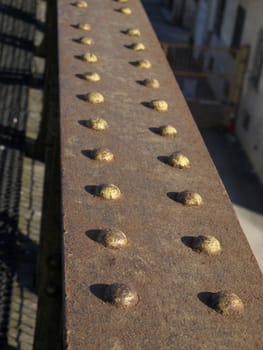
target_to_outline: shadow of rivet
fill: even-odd
[[[99,299],[105,302],[105,292],[106,288],[110,285],[104,284],[94,284],[89,287],[89,288],[92,294]]]

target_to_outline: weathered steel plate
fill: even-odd
[[[237,220],[226,192],[205,147],[150,24],[139,1],[131,0],[127,3],[133,12],[130,16],[114,11],[122,5],[114,1],[90,0],[88,9],[78,9],[68,1],[58,0],[61,132],[62,158],[62,181],[64,220],[64,236],[66,343],[69,349],[256,349],[262,348],[263,300],[262,275]],[[227,318],[217,313],[201,301],[203,292],[213,292],[226,289],[238,294],[245,304],[245,313],[239,318]],[[127,283],[135,286],[140,298],[139,304],[133,308],[125,310],[116,308],[100,299],[105,286],[115,282]],[[196,253],[182,243],[182,237],[212,233],[222,242],[223,253],[215,258]],[[129,239],[128,247],[119,251],[112,251],[102,246],[90,238],[95,230],[113,227],[123,230]],[[204,206],[196,208],[186,207],[172,200],[170,193],[186,190],[198,191],[204,199]],[[93,187],[104,183],[113,183],[121,188],[123,195],[119,201],[105,201],[91,194]],[[178,171],[158,160],[177,150],[184,151],[191,160],[192,168]],[[97,162],[85,156],[85,150],[108,146],[115,155],[115,160],[108,164]],[[105,132],[95,132],[83,126],[81,121],[92,117],[102,117],[108,121],[110,128]],[[165,124],[173,124],[179,132],[176,138],[163,138],[151,130]],[[157,98],[165,99],[169,104],[169,111],[163,114],[150,109],[142,104]],[[92,105],[77,97],[92,91],[99,91],[105,96],[105,104]],[[102,76],[99,83],[90,83],[76,76],[87,71],[96,71]],[[77,57],[87,51],[96,52],[100,61],[94,65],[82,61]],[[136,82],[149,77],[157,78],[162,86],[158,89],[146,88]],[[144,58],[151,60],[152,68],[148,70],[138,69],[129,63]],[[139,28],[142,33],[141,39],[132,39],[121,32],[129,28]],[[92,37],[95,43],[90,49],[73,40],[86,35]],[[134,42],[144,42],[147,48],[146,52],[135,52],[125,47]],[[93,28],[91,32],[80,31],[73,26],[80,22],[89,22]]]

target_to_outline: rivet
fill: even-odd
[[[79,23],[77,26],[77,28],[81,30],[90,31],[92,28],[90,24],[86,23]]]
[[[53,284],[50,283],[46,288],[46,294],[50,296],[54,296],[57,292],[57,287]]]
[[[113,160],[114,158],[114,156],[112,152],[107,148],[98,148],[100,149],[95,149],[92,153],[92,158],[95,160],[101,161],[105,161],[109,162]]]
[[[106,287],[104,296],[106,301],[117,307],[121,307],[126,308],[130,307],[135,306],[138,304],[139,298],[137,293],[134,288],[128,286],[128,285],[120,283],[115,283]]]
[[[135,51],[142,51],[146,50],[146,48],[144,44],[142,43],[135,43],[131,45],[130,48]]]
[[[150,104],[151,108],[152,108],[158,111],[163,112],[167,111],[168,109],[168,103],[166,101],[162,100],[152,100]]]
[[[160,84],[158,80],[156,79],[152,79],[146,78],[148,79],[144,79],[142,82],[143,85],[150,88],[159,88],[160,86]]]
[[[127,0],[115,0],[116,2],[123,3],[127,3],[129,1]]]
[[[76,2],[75,1],[74,5],[79,8],[87,8],[88,7],[88,3],[87,2],[83,0],[80,0]]]
[[[105,229],[107,230],[103,230],[99,233],[98,240],[100,242],[106,247],[114,249],[119,249],[125,247],[127,244],[127,238],[125,234],[121,231],[116,229]]]
[[[96,63],[98,60],[97,56],[93,53],[88,52],[83,55],[83,60],[88,62],[91,63]]]
[[[101,93],[97,92],[90,92],[92,93],[88,93],[85,98],[89,103],[94,104],[100,104],[104,102],[104,97]]]
[[[128,15],[132,14],[132,10],[128,7],[123,7],[119,9],[119,13],[120,12],[123,14]]]
[[[189,160],[183,153],[179,152],[175,152],[169,156],[168,159],[168,163],[172,166],[181,169],[186,168],[190,168],[190,162]]]
[[[95,72],[90,72],[83,74],[83,78],[86,80],[93,82],[101,81],[100,80],[101,78],[99,74]]]
[[[152,67],[150,66],[152,66],[150,61],[146,59],[144,60],[142,60],[135,62],[135,65],[139,68],[148,69]]]
[[[102,118],[93,118],[86,121],[86,126],[92,129],[97,131],[101,131],[105,130],[109,128],[107,121]]]
[[[207,235],[209,236],[205,236],[201,235],[202,236],[194,237],[191,244],[192,249],[196,251],[205,253],[212,256],[220,254],[222,251],[221,245],[218,239],[213,236]]]
[[[121,192],[119,188],[116,185],[112,184],[104,184],[106,185],[101,185],[98,192],[98,195],[103,198],[109,200],[115,200],[120,198],[121,196]]]
[[[79,40],[80,43],[86,45],[92,45],[94,44],[94,40],[92,38],[88,37],[81,37]]]
[[[226,316],[233,316],[242,314],[244,311],[244,305],[242,301],[236,294],[226,291],[221,291],[217,293],[214,293],[211,297],[211,307],[212,307],[218,312]]]
[[[187,206],[199,206],[203,204],[203,200],[201,196],[198,193],[190,191],[184,191],[179,193],[178,193],[176,197],[176,200]]]
[[[125,31],[125,35],[126,34],[130,36],[140,37],[141,35],[141,33],[139,29],[133,28],[135,29],[129,29]]]
[[[161,127],[160,128],[160,135],[163,136],[175,136],[177,135],[177,131],[176,128],[170,125],[166,125]]]

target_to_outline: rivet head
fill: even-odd
[[[152,108],[160,112],[164,112],[168,110],[168,103],[166,101],[162,100],[152,100],[150,104],[151,108]]]
[[[86,23],[79,23],[77,26],[77,28],[81,30],[90,31],[92,28],[90,24]]]
[[[179,152],[175,152],[169,156],[168,159],[168,164],[169,164],[174,167],[181,169],[186,168],[190,168],[190,162],[189,160],[183,153]]]
[[[79,40],[80,43],[86,45],[92,45],[94,44],[94,40],[92,38],[88,37],[81,37]]]
[[[94,130],[99,131],[103,131],[109,128],[109,125],[107,121],[102,118],[94,118],[87,120],[86,125],[86,126]]]
[[[160,135],[163,136],[175,136],[177,135],[177,131],[176,128],[170,125],[166,125],[161,127],[160,128]]]
[[[94,104],[100,104],[104,102],[104,97],[101,93],[97,92],[90,92],[92,93],[88,93],[85,98],[89,103]]]
[[[233,316],[242,314],[244,311],[244,305],[242,301],[236,294],[226,291],[220,291],[220,292],[213,294],[211,298],[211,306],[218,312],[226,316]]]
[[[222,251],[221,245],[218,239],[211,235],[205,236],[202,235],[194,238],[193,239],[191,245],[192,249],[196,251],[205,253],[212,256],[219,255]]]
[[[139,68],[146,69],[148,69],[152,67],[152,65],[150,61],[146,59],[144,60],[142,60],[135,62],[135,66]]]
[[[100,197],[109,200],[116,200],[120,198],[121,196],[121,192],[119,188],[116,185],[112,184],[104,184],[106,185],[101,185],[99,189],[98,193]]]
[[[88,7],[88,3],[87,2],[83,0],[80,0],[76,2],[75,1],[74,5],[79,8],[87,8]]]
[[[135,43],[130,46],[132,50],[137,51],[142,51],[146,50],[146,48],[144,44],[142,43]]]
[[[98,148],[100,149],[95,149],[92,153],[92,157],[94,160],[110,162],[111,161],[114,159],[114,156],[112,152],[107,148]]]
[[[101,78],[99,74],[95,72],[90,72],[83,74],[83,78],[86,80],[93,82],[101,81],[100,80]]]
[[[83,55],[83,60],[90,63],[96,63],[98,61],[98,57],[93,53],[88,52]]]
[[[125,33],[130,36],[140,37],[141,35],[141,33],[139,29],[135,28],[134,29],[130,28],[132,29],[128,29]]]
[[[117,307],[123,308],[127,308],[135,306],[138,304],[139,298],[137,293],[134,288],[131,287],[125,284],[119,283],[115,283],[106,287],[104,296],[105,300],[106,301]]]
[[[203,204],[203,200],[201,196],[198,193],[190,191],[184,191],[179,193],[178,193],[176,197],[176,200],[187,206],[199,206]]]
[[[107,229],[101,231],[98,238],[99,242],[101,242],[105,247],[114,249],[118,249],[122,248],[126,246],[128,241],[126,236],[122,231],[115,229]]]
[[[148,78],[144,80],[143,79],[142,84],[145,86],[151,88],[159,88],[160,86],[160,84],[158,80],[156,79],[150,79]]]
[[[123,14],[128,15],[132,14],[132,10],[128,7],[123,7],[118,10]]]

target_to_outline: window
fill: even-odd
[[[221,35],[221,30],[223,21],[224,13],[226,5],[226,0],[218,0],[218,4],[215,19],[215,25],[214,29],[215,31],[219,38]]]
[[[257,43],[254,55],[254,63],[252,69],[251,77],[251,81],[255,88],[258,89],[262,71],[263,71],[263,28],[259,30],[258,36]]]
[[[251,117],[247,111],[245,110],[244,109],[243,116],[242,125],[244,129],[244,130],[248,131],[249,129],[251,118]]]
[[[234,48],[238,48],[240,47],[243,31],[245,21],[246,13],[244,9],[240,6],[238,6],[237,11],[234,29],[233,34],[231,47]]]

